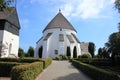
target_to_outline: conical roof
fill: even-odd
[[[44,33],[45,30],[57,28],[64,29],[68,29],[72,30],[76,32],[76,31],[72,25],[70,23],[63,15],[60,11],[59,12],[50,22],[43,31]]]
[[[7,9],[8,8],[4,9],[2,10],[4,11],[0,11],[0,20],[5,20],[11,23],[12,25],[13,23],[15,27],[19,29],[20,29],[19,19],[18,18],[17,11],[15,7],[10,7]],[[12,11],[7,10],[10,9]]]

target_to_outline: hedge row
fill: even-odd
[[[10,75],[10,74],[12,67],[17,66],[15,65],[20,65],[22,63],[12,62],[0,62],[0,77],[9,77]]]
[[[43,68],[43,62],[34,62],[34,63],[23,65],[13,67],[11,73],[11,80],[33,80],[37,77],[40,72],[42,72]]]
[[[44,69],[48,67],[52,62],[52,59],[50,58],[46,58],[44,59],[40,59],[38,60],[43,61],[43,65],[44,63],[43,67]]]
[[[43,64],[42,68],[43,66],[43,70],[44,69],[48,67],[52,62],[52,59],[50,58],[43,59],[37,58],[24,58],[20,59],[10,58],[0,58],[1,62],[0,63],[0,77],[10,77],[10,73],[13,67],[17,65],[24,64],[29,64],[37,61],[38,62],[42,62]],[[12,60],[14,62],[11,62]],[[10,62],[8,62],[9,60]],[[4,61],[5,61],[5,62],[4,63]]]
[[[0,58],[0,62],[19,62],[26,63],[30,63],[34,62],[39,61],[40,58]]]
[[[92,79],[97,80],[120,80],[120,79],[117,75],[110,72],[104,70],[91,65],[83,63],[79,61],[74,60],[73,59],[72,64],[83,72],[87,75],[91,77]]]
[[[0,62],[19,62],[19,59],[17,58],[0,58]]]
[[[74,59],[80,61],[84,63],[90,64],[96,66],[112,66],[112,62],[111,59],[107,59],[95,58],[81,58],[77,59]]]

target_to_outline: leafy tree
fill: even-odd
[[[34,49],[31,45],[28,50],[27,55],[31,57],[34,57]]]
[[[76,45],[73,50],[73,58],[77,58],[77,52]]]
[[[115,0],[115,6],[118,10],[120,14],[120,0]]]
[[[71,56],[71,51],[69,46],[67,46],[67,56]]]
[[[10,6],[14,6],[12,5],[16,2],[13,0],[0,0],[0,9],[2,12],[3,8],[5,8]]]
[[[116,33],[112,33],[109,37],[109,39],[107,43],[105,43],[105,45],[111,54],[111,55],[113,59],[116,55],[120,55],[120,32],[114,32]]]
[[[102,56],[102,48],[99,48],[98,51],[98,55],[97,56],[101,58]]]
[[[89,42],[88,49],[88,50],[92,57],[94,57],[95,48],[95,44],[93,42]]]
[[[21,48],[19,48],[18,52],[18,56],[21,57],[25,57],[25,53],[23,49]]]

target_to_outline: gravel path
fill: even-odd
[[[89,78],[80,71],[76,69],[76,68],[71,65],[72,64],[67,61],[53,61],[53,63],[45,70],[34,80],[93,80]]]

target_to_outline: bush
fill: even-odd
[[[83,63],[79,61],[74,60],[73,59],[72,64],[86,74],[92,78],[92,79],[97,80],[120,80],[118,76],[110,72],[104,70],[91,65]]]
[[[82,54],[82,55],[78,57],[80,58],[91,58],[91,55],[88,53],[84,54]]]
[[[62,60],[68,60],[68,56],[62,56]]]
[[[111,59],[98,58],[81,58],[77,59],[74,59],[80,61],[84,63],[90,64],[96,66],[112,66],[112,62]]]
[[[61,56],[57,56],[56,55],[55,60],[61,60],[63,58]]]
[[[116,55],[115,58],[115,65],[120,65],[120,55]]]
[[[12,62],[0,62],[0,77],[10,77],[10,73],[13,67],[17,65],[20,65],[20,63]]]
[[[39,58],[18,58],[20,59],[12,58],[0,58],[0,61],[3,62],[10,62],[8,61],[13,62],[26,63],[30,63],[38,61],[43,62],[43,68],[47,68],[52,62],[52,59],[50,58],[41,59]]]
[[[35,62],[30,64],[24,65],[22,65],[13,67],[12,71],[11,72],[11,80],[34,80],[36,76],[38,76],[39,73],[42,72],[43,68],[43,62]]]
[[[39,58],[20,58],[20,60],[19,61],[23,63],[30,63],[38,61],[40,61]]]
[[[0,62],[19,62],[19,59],[17,58],[0,58]]]
[[[47,58],[43,59],[38,59],[43,62],[43,69],[47,68],[52,62],[52,59],[50,58]]]

